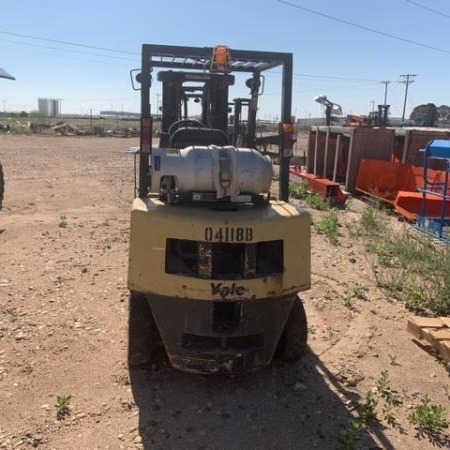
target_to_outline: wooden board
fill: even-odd
[[[415,338],[425,340],[438,351],[445,362],[450,362],[450,318],[448,317],[431,318],[417,317],[408,318],[407,329]]]

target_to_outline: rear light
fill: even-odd
[[[281,123],[281,149],[283,157],[289,157],[293,156],[293,145],[295,141],[294,138],[294,127],[293,123]]]
[[[227,71],[229,67],[230,59],[231,61],[230,53],[230,49],[226,46],[216,46],[213,51],[212,61],[211,62],[212,68]]]
[[[141,152],[145,153],[149,153],[151,152],[152,144],[152,130],[153,126],[152,123],[152,119],[151,117],[149,118],[142,118],[141,121]]]

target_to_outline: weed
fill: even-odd
[[[308,186],[306,182],[303,181],[299,183],[291,183],[289,187],[290,196],[297,199],[302,199],[306,197],[307,193],[307,188]]]
[[[415,313],[422,314],[429,310],[442,315],[450,314],[450,267],[448,250],[439,249],[432,246],[428,241],[415,238],[405,231],[397,232],[389,232],[385,232],[373,236],[367,246],[368,250],[376,255],[380,270],[374,271],[379,286],[385,289],[388,295],[392,299],[405,301],[406,307]]]
[[[396,425],[395,408],[403,404],[397,392],[392,389],[388,371],[384,370],[377,381],[375,387],[368,392],[364,403],[357,408],[358,416],[349,423],[345,432],[340,436],[339,441],[341,450],[354,450],[356,441],[360,438],[360,434],[369,426],[371,422],[379,421],[377,410],[381,400],[382,404],[383,419],[390,425]]]
[[[370,237],[378,234],[384,229],[385,225],[382,215],[379,209],[377,209],[371,206],[367,206],[362,212],[361,219],[359,225],[359,230],[360,234]]]
[[[378,414],[379,407],[382,407],[383,418],[389,425],[400,427],[396,420],[396,408],[400,407],[403,403],[402,397],[392,388],[388,370],[384,370],[377,381],[375,387],[370,390],[366,396],[365,402],[359,406],[357,410],[358,416],[350,421],[344,433],[340,436],[339,441],[341,450],[354,450],[356,441],[360,439],[361,433],[374,421],[379,421]],[[413,412],[408,416],[408,420],[415,428],[419,437],[426,437],[432,442],[440,444],[449,442],[445,431],[448,427],[447,414],[446,409],[441,405],[434,404],[426,394],[421,400],[420,404],[415,407]]]
[[[332,209],[325,217],[314,224],[314,228],[318,234],[323,234],[328,240],[331,244],[335,245],[338,243],[338,239],[339,235],[338,236],[339,220],[337,210]]]
[[[388,369],[381,372],[380,378],[377,381],[376,386],[376,390],[378,395],[383,401],[382,411],[384,420],[389,424],[392,425],[396,424],[395,408],[399,406],[403,403],[397,391],[393,390],[391,386],[391,382],[389,376]]]
[[[57,396],[56,404],[55,405],[57,418],[58,420],[62,420],[69,416],[71,412],[70,407],[71,397],[73,396],[64,394],[63,395]]]
[[[411,311],[417,314],[421,314],[425,312],[424,306],[428,303],[427,299],[426,290],[424,286],[415,281],[407,286],[405,290],[405,306]]]
[[[9,315],[12,322],[16,322],[18,318],[19,314],[17,308],[11,307],[12,308],[7,308],[6,311]]]
[[[408,273],[405,269],[401,268],[391,268],[389,269],[375,272],[375,277],[378,286],[385,290],[387,294],[389,299],[394,300],[402,300],[402,294],[407,285],[408,279]]]
[[[353,450],[355,447],[356,441],[359,440],[361,433],[366,429],[368,424],[377,418],[376,409],[378,402],[378,400],[371,391],[369,392],[366,397],[365,403],[361,405],[358,410],[358,417],[350,421],[344,433],[339,438],[340,450]]]
[[[304,200],[306,204],[310,207],[314,209],[321,210],[330,210],[330,204],[329,200],[322,197],[313,193],[308,193],[308,184],[303,181],[299,183],[291,183],[289,189],[290,195],[294,198]]]
[[[363,422],[358,418],[349,422],[346,431],[339,437],[340,450],[353,450],[357,441],[360,437],[361,432],[364,430],[365,426]]]
[[[349,294],[348,295],[344,297],[344,302],[343,302],[345,307],[351,310],[354,310],[355,308],[354,301],[354,297]]]
[[[364,286],[360,285],[355,286],[357,287],[352,288],[345,298],[344,299],[344,306],[345,306],[350,309],[354,309],[354,300],[367,300],[366,293],[368,289]]]
[[[304,199],[307,205],[311,208],[318,210],[326,211],[330,210],[331,206],[329,200],[315,194],[307,194]]]
[[[373,421],[377,420],[377,413],[376,409],[379,401],[376,395],[372,391],[368,391],[370,392],[366,395],[366,399],[364,403],[360,408],[359,415],[361,419],[366,424]]]
[[[66,228],[68,224],[67,219],[68,218],[64,215],[61,215],[60,217],[60,221],[58,226],[61,228]]]
[[[408,416],[408,420],[416,429],[419,436],[426,436],[434,440],[440,436],[448,426],[446,415],[446,408],[441,405],[432,403],[432,400],[426,395],[421,399],[421,403],[415,407],[414,411]]]
[[[348,197],[346,203],[345,201],[345,206],[347,211],[351,210],[351,209],[353,205],[353,199],[350,195],[350,197]]]

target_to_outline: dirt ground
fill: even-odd
[[[425,394],[449,409],[450,380],[443,364],[415,343],[406,330],[407,313],[401,303],[389,303],[374,281],[371,258],[365,253],[363,243],[353,240],[342,226],[339,245],[333,246],[313,232],[312,247],[312,289],[303,295],[308,314],[310,352],[301,362],[287,365],[276,362],[265,370],[239,377],[198,376],[181,373],[163,365],[153,371],[129,373],[126,365],[127,307],[128,294],[126,286],[130,208],[133,195],[133,156],[123,151],[139,143],[134,139],[10,136],[0,136],[0,153],[6,177],[4,208],[0,213],[0,449],[30,448],[49,449],[337,449],[340,436],[356,413],[356,402],[363,402],[384,369],[389,371],[392,387],[400,393],[404,403],[396,409],[396,426],[382,420],[365,432],[355,448],[370,449],[435,449],[428,439],[418,439],[406,416]],[[71,415],[58,421],[54,402],[60,395],[71,395]],[[364,285],[366,300],[357,300],[351,309],[344,300],[352,290]],[[340,211],[341,217],[357,218],[361,210],[360,201],[353,200],[349,211]]]

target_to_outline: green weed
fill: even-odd
[[[408,420],[416,429],[419,436],[425,436],[433,440],[440,437],[444,430],[448,428],[448,422],[446,416],[447,415],[446,408],[441,405],[432,403],[432,401],[426,394],[421,400],[420,404],[416,406],[413,412],[408,416]]]
[[[361,217],[359,225],[359,233],[364,236],[373,236],[381,232],[385,227],[385,222],[382,211],[371,206],[367,206],[363,211]]]
[[[372,392],[369,392],[366,397],[365,401],[358,409],[358,417],[350,421],[344,433],[339,438],[340,450],[353,450],[357,441],[360,439],[362,433],[372,421],[377,420],[377,413],[376,411],[378,400]]]
[[[62,394],[64,395],[57,396],[56,404],[55,405],[57,417],[58,420],[62,420],[64,419],[71,414],[70,405],[72,396],[70,395]]]
[[[355,300],[367,300],[366,293],[368,289],[367,288],[367,287],[360,285],[355,286],[357,287],[352,288],[344,298],[344,306],[345,306],[350,309],[354,309],[354,306]]]
[[[308,192],[308,185],[305,181],[298,183],[291,183],[289,189],[291,197],[302,200],[311,208],[319,210],[329,210],[331,206],[329,200],[322,197],[316,194]]]
[[[358,416],[349,423],[345,432],[340,436],[339,441],[341,450],[354,450],[356,441],[360,439],[361,433],[373,422],[379,422],[378,411],[380,404],[382,405],[383,418],[388,424],[392,425],[396,424],[395,412],[395,408],[401,405],[402,402],[397,392],[392,389],[388,371],[384,370],[381,374],[374,387],[367,394],[364,403],[359,405],[357,410]]]
[[[297,199],[304,199],[307,194],[307,190],[308,186],[306,182],[303,181],[299,183],[291,183],[289,187],[290,196]]]
[[[365,402],[360,407],[359,415],[363,423],[367,424],[372,421],[378,420],[377,413],[377,408],[379,400],[375,394],[371,390],[366,396]]]
[[[413,281],[406,287],[405,292],[405,304],[408,309],[416,314],[421,314],[425,312],[425,308],[424,307],[428,302],[426,289],[425,289],[424,285],[420,284],[416,281]]]
[[[336,209],[332,209],[325,217],[315,223],[314,224],[314,228],[318,234],[323,234],[331,244],[336,245],[338,242],[339,235],[338,233],[339,225],[339,221],[338,214]]]
[[[58,225],[61,228],[67,228],[68,225],[67,218],[65,215],[61,215],[60,217],[60,221]]]
[[[326,211],[330,210],[331,206],[329,200],[315,194],[307,194],[304,199],[307,205],[311,208],[318,210]]]
[[[403,402],[397,391],[392,389],[388,369],[381,372],[380,378],[377,381],[376,386],[376,390],[378,395],[383,401],[382,411],[384,420],[386,420],[388,424],[393,425],[396,423],[395,408],[399,407]]]
[[[391,299],[404,301],[407,308],[417,314],[424,314],[430,311],[442,315],[450,315],[450,251],[445,248],[433,246],[426,238],[419,238],[410,234],[405,230],[398,231],[390,230],[384,227],[378,228],[373,223],[371,213],[367,213],[365,225],[359,224],[361,229],[366,230],[364,235],[368,237],[367,250],[375,255],[378,264],[374,271],[375,276],[379,286],[383,288]]]
[[[345,431],[339,438],[340,450],[354,450],[356,443],[359,439],[361,434],[365,429],[365,425],[359,418],[354,420],[350,421]]]

